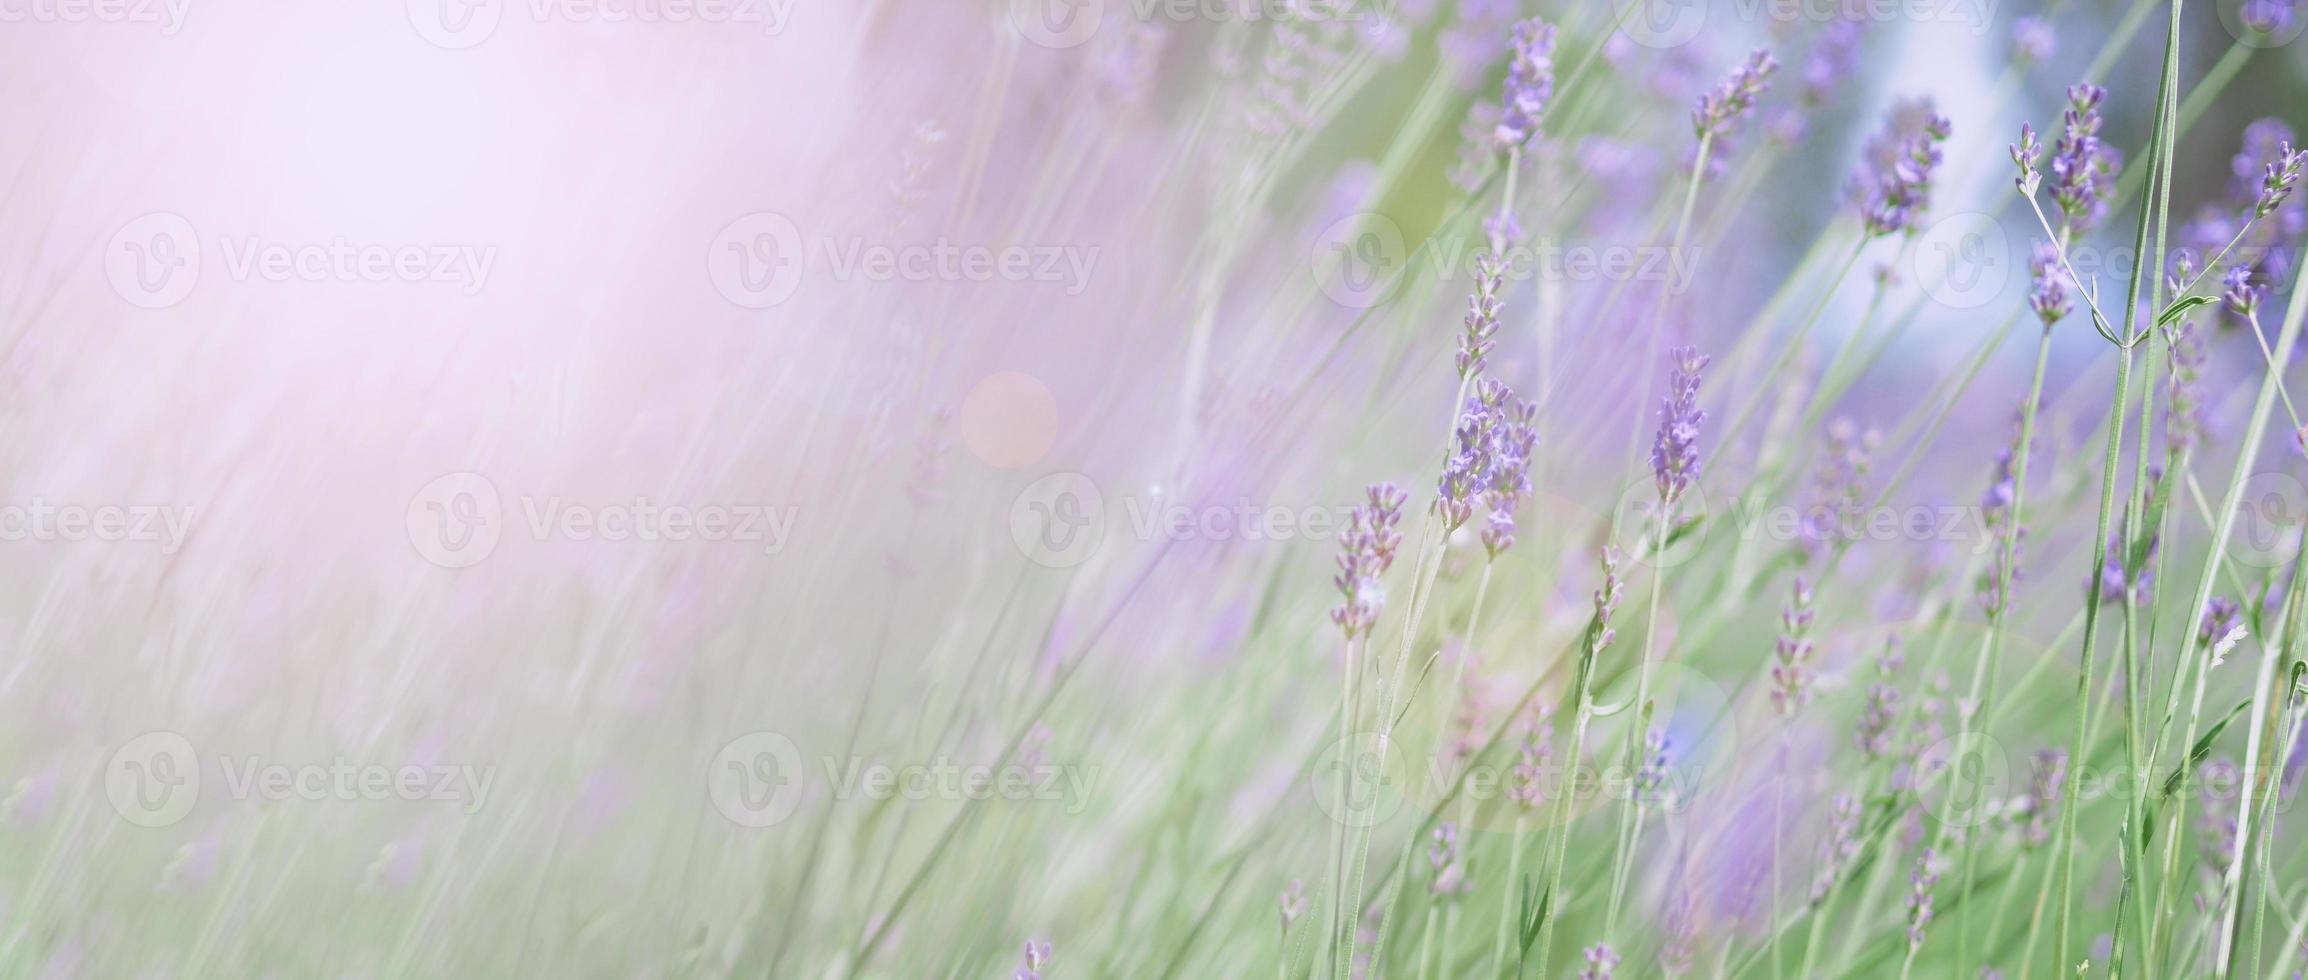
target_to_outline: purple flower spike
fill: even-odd
[[[1799,575],[1794,581],[1790,600],[1782,615],[1782,632],[1775,646],[1771,676],[1775,686],[1770,694],[1782,718],[1791,717],[1809,702],[1811,692],[1812,676],[1810,664],[1814,648],[1809,636],[1815,616],[1813,608],[1814,594],[1808,582]]]
[[[2221,299],[2225,308],[2239,318],[2250,318],[2256,313],[2262,292],[2262,288],[2254,284],[2251,266],[2239,265],[2229,269],[2222,277],[2223,291]]]
[[[1707,139],[1723,136],[1733,123],[1752,108],[1778,66],[1767,50],[1755,49],[1745,61],[1711,91],[1701,97],[1693,112],[1694,134],[1700,138]]]
[[[1494,135],[1501,151],[1520,147],[1535,136],[1553,92],[1554,78],[1552,57],[1556,34],[1556,29],[1536,17],[1515,24],[1509,68],[1502,92],[1503,115]]]
[[[1606,944],[1599,944],[1584,951],[1584,957],[1587,967],[1578,976],[1578,980],[1611,980],[1615,966],[1619,963],[1621,958]]]
[[[2111,186],[2120,163],[2116,152],[2097,137],[2102,121],[2100,106],[2107,94],[2104,88],[2081,82],[2068,89],[2069,105],[2063,115],[2062,134],[2054,145],[2048,165],[2051,194],[2072,229],[2080,233],[2092,227],[2105,211],[2107,189]]]
[[[1671,392],[1663,401],[1660,412],[1661,420],[1650,459],[1660,500],[1670,506],[1685,492],[1699,468],[1701,459],[1697,442],[1706,413],[1699,408],[1697,399],[1704,371],[1711,359],[1698,353],[1695,347],[1683,346],[1669,353],[1674,366],[1671,378]]]
[[[1486,364],[1487,356],[1495,346],[1495,336],[1499,326],[1500,301],[1499,294],[1504,282],[1504,267],[1492,256],[1482,256],[1477,259],[1475,274],[1475,292],[1470,298],[1456,360],[1457,369],[1462,382],[1480,374]]]
[[[2308,151],[2295,150],[2289,141],[2279,143],[2275,161],[2266,165],[2260,190],[2255,205],[2255,217],[2264,218],[2278,210],[2301,178],[2304,167],[2308,167]]]
[[[2063,283],[2063,265],[2057,246],[2048,241],[2037,244],[2030,261],[2032,290],[2029,304],[2047,331],[2072,311],[2072,302]]]
[[[1383,576],[1390,567],[1402,537],[1397,529],[1407,494],[1391,483],[1378,483],[1366,488],[1367,504],[1354,508],[1339,536],[1341,551],[1336,560],[1340,570],[1333,579],[1345,602],[1331,611],[1331,618],[1348,640],[1370,631],[1376,624],[1384,602]]]
[[[1439,482],[1436,506],[1451,531],[1472,520],[1477,502],[1486,505],[1491,515],[1490,526],[1482,535],[1487,550],[1494,557],[1513,545],[1513,511],[1531,491],[1527,473],[1537,436],[1535,428],[1536,405],[1517,399],[1512,388],[1493,379],[1484,379],[1467,402],[1455,435],[1456,448]]]
[[[1022,966],[1014,975],[1014,980],[1042,980],[1042,968],[1048,964],[1051,953],[1051,945],[1045,941],[1039,942],[1030,940],[1025,943]]]
[[[1928,208],[1933,176],[1942,159],[1941,145],[1951,134],[1951,123],[1923,104],[1912,121],[1897,113],[1875,143],[1875,150],[1858,178],[1861,217],[1868,232],[1876,237],[1906,230]],[[1886,146],[1894,148],[1887,154],[1882,152]]]

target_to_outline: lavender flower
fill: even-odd
[[[1928,208],[1933,174],[1943,157],[1939,146],[1951,135],[1951,123],[1922,103],[1920,117],[1903,119],[1898,111],[1872,146],[1867,162],[1857,179],[1860,216],[1870,236],[1883,236],[1905,230]],[[1884,147],[1896,147],[1886,154]]]
[[[1551,757],[1551,746],[1545,708],[1534,702],[1525,714],[1517,749],[1518,757],[1511,774],[1513,782],[1508,791],[1509,797],[1526,812],[1533,810],[1545,799],[1543,775],[1546,764]]]
[[[1587,968],[1578,975],[1578,980],[1611,980],[1614,968],[1620,961],[1620,957],[1606,944],[1599,943],[1583,952]]]
[[[2035,753],[2028,791],[2023,799],[2025,805],[2018,811],[2024,815],[2019,832],[2022,845],[2031,848],[2040,847],[2049,841],[2062,797],[2067,764],[2067,753],[2062,749],[2052,748]]]
[[[1306,910],[1306,898],[1302,879],[1293,878],[1280,896],[1279,907],[1283,930],[1286,934],[1295,922]]]
[[[1030,940],[1025,943],[1023,957],[1023,965],[1014,975],[1014,980],[1042,980],[1041,968],[1048,964],[1051,953],[1051,944],[1045,941],[1041,942]]]
[[[2047,331],[2072,311],[2073,305],[2064,282],[2064,265],[2057,246],[2050,242],[2040,242],[2035,248],[2030,260],[2032,290],[2029,304]]]
[[[1479,375],[1485,367],[1488,355],[1495,346],[1495,336],[1499,326],[1500,299],[1499,294],[1504,282],[1504,267],[1494,253],[1478,257],[1475,270],[1475,292],[1469,299],[1469,307],[1460,336],[1456,364],[1459,375],[1463,382]]]
[[[1609,624],[1623,596],[1623,583],[1615,573],[1620,556],[1616,549],[1607,545],[1601,551],[1602,583],[1593,594],[1593,623],[1590,636],[1590,652],[1598,657],[1615,639],[1615,631]]]
[[[2097,138],[2102,121],[2099,108],[2107,93],[2102,87],[2080,82],[2068,89],[2069,105],[2063,115],[2062,135],[2055,143],[2048,163],[2053,201],[2059,205],[2069,227],[2079,233],[2090,229],[2104,213],[2106,193],[2120,164],[2117,153]]]
[[[1432,833],[1432,845],[1428,853],[1428,860],[1434,876],[1430,884],[1430,893],[1438,900],[1453,900],[1471,891],[1472,884],[1466,877],[1458,846],[1458,828],[1455,822],[1443,821]]]
[[[2237,624],[2241,611],[2237,603],[2223,596],[2214,596],[2208,602],[2201,618],[2199,629],[2199,642],[2206,644],[2225,634]]]
[[[2010,440],[1998,455],[1993,478],[1980,503],[1983,525],[1998,545],[1993,547],[1978,584],[1978,603],[1983,612],[1991,617],[1999,615],[2009,602],[2006,566],[2008,550],[2010,565],[2008,576],[2013,585],[2022,578],[2017,562],[2020,542],[2026,531],[2014,523],[2012,509],[2018,494],[2018,464],[2025,404],[2013,412]]]
[[[1468,399],[1454,435],[1457,447],[1439,482],[1436,506],[1451,531],[1471,520],[1477,500],[1487,504],[1492,518],[1482,540],[1493,558],[1513,544],[1512,510],[1529,494],[1528,469],[1536,438],[1536,405],[1517,399],[1512,388],[1496,380],[1484,379]]]
[[[1725,135],[1731,125],[1752,108],[1778,66],[1767,50],[1755,49],[1747,59],[1713,89],[1701,97],[1693,111],[1694,135],[1703,140],[1710,140]]]
[[[1859,841],[1857,833],[1861,809],[1858,800],[1849,793],[1836,796],[1830,809],[1827,834],[1820,847],[1820,868],[1815,876],[1809,899],[1810,906],[1816,911],[1825,902],[1844,870],[1857,856]]]
[[[1782,718],[1791,717],[1809,702],[1812,679],[1809,663],[1814,649],[1809,635],[1815,614],[1813,608],[1814,594],[1808,583],[1799,575],[1794,581],[1790,600],[1782,614],[1782,632],[1774,648],[1775,662],[1770,672],[1775,686],[1770,694]]]
[[[2015,184],[2023,194],[2032,198],[2040,188],[2041,174],[2037,165],[2043,151],[2031,123],[2023,122],[2019,143],[2009,144],[2009,154],[2018,170]]]
[[[1865,757],[1871,762],[1886,757],[1894,747],[1895,737],[1894,733],[1901,696],[1900,688],[1890,683],[1902,662],[1898,641],[1894,638],[1877,657],[1875,663],[1877,682],[1869,687],[1855,733],[1855,740]]]
[[[2223,292],[2221,298],[2224,308],[2239,318],[2249,319],[2256,314],[2260,300],[2262,289],[2254,284],[2252,269],[2246,265],[2236,265],[2222,275]]]
[[[1919,950],[1924,943],[1926,932],[1934,917],[1934,890],[1940,875],[1937,854],[1927,847],[1918,859],[1915,869],[1911,873],[1911,892],[1908,905],[1908,935],[1910,951]]]
[[[1634,785],[1638,801],[1671,804],[1673,798],[1661,795],[1661,789],[1666,788],[1669,753],[1672,743],[1664,728],[1654,727],[1646,733],[1643,760],[1635,776]]]
[[[1344,603],[1331,611],[1331,618],[1349,641],[1359,634],[1367,634],[1375,626],[1385,599],[1381,579],[1390,567],[1401,540],[1398,527],[1407,494],[1391,483],[1371,484],[1366,491],[1367,503],[1352,510],[1339,538],[1341,550],[1337,560],[1339,570],[1333,581],[1344,597]]]
[[[1848,418],[1837,420],[1829,426],[1827,452],[1812,482],[1810,500],[1798,531],[1797,547],[1807,562],[1832,545],[1856,540],[1861,530],[1852,523],[1864,497],[1864,479],[1870,467],[1872,455],[1880,443],[1880,433],[1872,428],[1862,431]]]
[[[2308,151],[2296,151],[2288,140],[2280,144],[2275,160],[2266,165],[2260,190],[2255,203],[2254,212],[2256,217],[2264,218],[2278,210],[2300,180],[2304,167],[2308,167]]]
[[[2040,63],[2051,57],[2056,48],[2056,36],[2050,25],[2042,19],[2034,16],[2024,16],[2014,22],[2012,34],[2012,51],[2014,59],[2024,66]]]
[[[1659,498],[1663,504],[1671,507],[1687,489],[1701,464],[1697,441],[1706,413],[1698,407],[1698,392],[1710,358],[1700,355],[1695,347],[1682,346],[1669,353],[1673,366],[1670,393],[1663,401],[1660,413],[1661,421],[1650,457]]]
[[[2130,567],[2125,547],[2126,537],[2120,530],[2109,541],[2107,554],[2098,579],[2098,599],[2105,603],[2122,603],[2132,599],[2145,603],[2153,583],[2153,560],[2160,547],[2160,535],[2151,534],[2147,543],[2147,550],[2135,573]]]
[[[1514,28],[1509,67],[1502,94],[1503,115],[1494,135],[1501,150],[1517,149],[1535,136],[1553,92],[1554,77],[1552,57],[1556,34],[1555,28],[1536,17],[1517,23]]]
[[[2167,390],[2165,425],[2167,465],[2175,465],[2201,441],[2205,432],[2200,382],[2207,360],[2207,354],[2194,321],[2182,319],[2164,328],[2170,354],[2168,365],[2170,380]]]

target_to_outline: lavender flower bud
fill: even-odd
[[[1713,139],[1724,135],[1733,123],[1752,108],[1779,65],[1765,49],[1755,49],[1746,60],[1712,90],[1701,97],[1693,111],[1694,135],[1703,140]]]
[[[2276,161],[2266,166],[2259,194],[2255,206],[2255,217],[2264,218],[2279,209],[2300,179],[2304,168],[2308,166],[2308,151],[2295,151],[2289,141],[2280,143]]]
[[[1041,968],[1048,964],[1051,952],[1051,946],[1047,941],[1039,942],[1030,940],[1025,943],[1023,958],[1023,965],[1014,975],[1014,980],[1042,980]]]
[[[2229,269],[2222,277],[2223,292],[2221,297],[2224,307],[2235,316],[2248,319],[2257,313],[2261,290],[2253,284],[2252,268],[2243,264]]]
[[[1463,382],[1481,373],[1494,346],[1499,323],[1500,302],[1499,293],[1504,281],[1504,268],[1494,254],[1478,257],[1475,272],[1475,292],[1470,298],[1456,357],[1457,371]]]
[[[1775,685],[1771,695],[1782,718],[1791,717],[1809,702],[1812,679],[1809,663],[1814,650],[1809,635],[1815,614],[1812,607],[1814,596],[1808,583],[1799,575],[1794,581],[1790,600],[1782,614],[1782,632],[1774,648],[1775,663],[1770,672]]]
[[[1472,883],[1467,879],[1458,849],[1458,828],[1455,822],[1443,821],[1433,832],[1428,858],[1434,877],[1430,884],[1430,892],[1438,900],[1453,900],[1471,891]]]
[[[2200,391],[2200,382],[2208,357],[2195,323],[2188,319],[2182,319],[2164,328],[2170,356],[2168,363],[2170,382],[2168,386],[2165,428],[2168,459],[2175,461],[2195,448],[2205,434],[2204,403]]]
[[[1593,594],[1594,622],[1590,639],[1590,652],[1597,656],[1610,645],[1615,637],[1615,631],[1609,624],[1623,596],[1623,583],[1615,573],[1621,556],[1614,547],[1605,546],[1601,553],[1602,583]]]
[[[2099,110],[2107,91],[2088,83],[2079,83],[2068,89],[2069,105],[2063,115],[2062,135],[2054,146],[2048,166],[2051,176],[2051,193],[2071,228],[2078,232],[2090,229],[2104,211],[2106,193],[2120,164],[2114,150],[2104,145],[2097,136],[2103,120]]]
[[[1337,559],[1339,570],[1333,581],[1345,599],[1342,605],[1333,609],[1330,616],[1348,641],[1374,628],[1385,599],[1381,579],[1390,566],[1402,538],[1397,529],[1407,494],[1391,483],[1371,484],[1366,491],[1367,504],[1353,508],[1339,537],[1341,549]]]
[[[1683,346],[1669,352],[1672,364],[1670,394],[1664,399],[1660,411],[1661,421],[1650,457],[1660,501],[1670,506],[1683,494],[1698,471],[1701,459],[1697,442],[1706,413],[1698,407],[1697,395],[1710,358],[1699,354],[1695,347]]]
[[[1587,968],[1578,975],[1578,980],[1612,980],[1613,970],[1620,961],[1620,957],[1606,944],[1599,943],[1583,952]]]
[[[1844,794],[1836,797],[1830,810],[1827,834],[1820,847],[1820,868],[1814,879],[1809,902],[1814,911],[1823,905],[1844,870],[1857,855],[1859,843],[1857,832],[1861,810],[1858,800],[1852,795]]]
[[[1552,57],[1556,34],[1555,28],[1536,17],[1516,23],[1513,31],[1512,52],[1502,94],[1503,115],[1495,133],[1498,149],[1517,149],[1535,136],[1553,92],[1554,77]]]
[[[1906,121],[1895,117],[1879,139],[1877,146],[1895,140],[1896,149],[1886,155],[1871,153],[1868,165],[1862,169],[1857,181],[1861,188],[1860,213],[1869,235],[1882,236],[1905,230],[1928,208],[1933,176],[1943,157],[1940,146],[1951,135],[1951,122],[1925,107],[1909,132]]]
[[[1293,878],[1280,896],[1279,907],[1283,929],[1286,934],[1298,917],[1303,914],[1306,908],[1306,898],[1304,892],[1304,881]]]
[[[2072,311],[2073,307],[2063,280],[2063,265],[2057,245],[2043,241],[2037,245],[2030,260],[2032,290],[2029,304],[2047,331]]]
[[[1926,932],[1934,917],[1934,890],[1940,875],[1937,854],[1927,847],[1919,858],[1915,869],[1911,874],[1911,892],[1908,905],[1908,938],[1911,952],[1919,950],[1924,943]]]
[[[2056,37],[2050,25],[2042,19],[2034,16],[2024,16],[2014,22],[2012,35],[2014,59],[2024,66],[2039,63],[2051,57],[2056,47]]]
[[[2032,124],[2023,122],[2020,142],[2010,145],[2010,155],[2020,173],[2014,182],[2026,196],[2033,197],[2041,184],[2041,176],[2037,168],[2037,162],[2041,155],[2041,147],[2037,140]]]

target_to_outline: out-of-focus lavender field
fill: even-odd
[[[2308,422],[2297,410],[2308,10],[2270,0],[0,0],[0,977],[1329,978],[2294,977],[2308,967],[2308,875],[2293,809],[2308,752]]]

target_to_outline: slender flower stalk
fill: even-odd
[[[1607,545],[1601,553],[1602,582],[1593,593],[1592,614],[1582,644],[1570,692],[1576,709],[1564,763],[1574,768],[1581,763],[1587,731],[1594,715],[1592,684],[1595,665],[1617,636],[1611,622],[1623,597],[1623,584],[1618,575],[1620,555]],[[1552,902],[1560,899],[1564,868],[1568,858],[1571,825],[1576,793],[1566,790],[1557,794],[1557,804],[1551,828],[1553,842],[1547,864],[1549,883],[1543,894]],[[1559,914],[1548,914],[1539,925],[1537,962],[1543,972],[1551,961],[1551,941]]]

